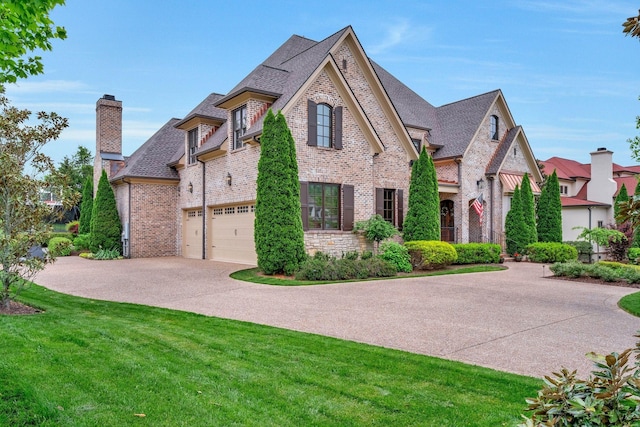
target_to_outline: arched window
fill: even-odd
[[[317,104],[317,146],[322,147],[331,147],[332,135],[331,137],[332,123],[332,109],[329,105],[325,104]]]
[[[494,140],[499,140],[499,119],[497,116],[493,115],[492,114],[490,123],[491,127],[490,131],[491,139]]]

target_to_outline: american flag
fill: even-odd
[[[475,210],[479,217],[479,221],[481,225],[482,224],[483,218],[483,199],[482,192],[474,201],[471,206]]]

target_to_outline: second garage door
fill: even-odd
[[[255,204],[241,204],[233,206],[213,207],[211,210],[211,243],[210,258],[216,261],[233,262],[257,265],[257,259],[255,251],[254,236],[254,220],[255,216],[254,212],[255,208]]]

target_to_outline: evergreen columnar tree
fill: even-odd
[[[258,164],[257,190],[254,235],[258,266],[265,274],[285,273],[291,275],[305,258],[304,239],[301,216],[300,195],[300,187],[294,141],[285,119],[280,111],[276,117],[270,109],[265,116],[260,144],[261,152]]]
[[[543,188],[537,208],[537,221],[538,241],[543,242],[562,242],[562,211],[560,197],[558,178],[555,169],[547,181]]]
[[[524,217],[522,204],[521,193],[519,186],[516,186],[511,200],[511,207],[505,219],[505,229],[507,252],[508,254],[512,255],[516,253],[523,254],[527,243],[526,241],[528,233]]]
[[[78,234],[86,234],[90,233],[91,229],[91,216],[93,208],[93,181],[92,177],[87,177],[86,181],[85,181],[82,194]]]
[[[439,199],[437,178],[434,165],[433,160],[423,147],[418,159],[413,163],[409,191],[408,210],[403,227],[403,239],[406,241],[425,240],[440,240],[440,228]]]
[[[525,240],[526,244],[536,243],[538,241],[535,212],[535,205],[534,198],[528,174],[524,174],[522,181],[521,194],[521,198],[523,215],[527,231],[527,235]]]
[[[122,249],[121,240],[122,226],[117,209],[115,197],[113,190],[108,180],[107,175],[105,170],[103,170],[98,185],[96,196],[93,202],[93,209],[91,214],[90,239],[90,250],[95,253],[101,249],[108,250],[117,250],[121,253]]]
[[[625,221],[620,221],[618,218],[620,207],[620,203],[627,202],[628,202],[629,198],[625,183],[623,184],[615,199],[614,206],[614,219],[617,225],[618,224]]]

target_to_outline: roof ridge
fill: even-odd
[[[313,45],[291,57],[286,59],[285,61],[281,62],[281,66],[282,65],[299,56],[303,54],[316,47],[322,43],[333,37],[339,33],[343,32],[347,29],[351,27],[349,26],[348,26],[334,33],[320,41],[317,42]],[[313,41],[315,41],[311,39],[307,40]]]
[[[441,105],[442,106],[440,106],[436,108],[440,108],[459,103],[469,101],[473,99],[479,98],[494,93],[501,92],[501,89],[494,89],[496,90],[488,91],[488,92],[476,95],[456,101]]]

